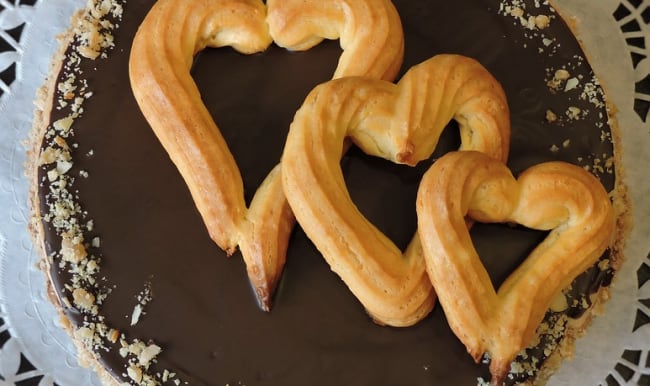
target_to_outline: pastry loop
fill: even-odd
[[[269,310],[271,296],[284,265],[288,239],[294,223],[294,218],[285,199],[277,166],[258,189],[249,207],[245,205],[242,177],[227,144],[204,104],[189,71],[195,54],[207,46],[214,47],[231,46],[241,53],[249,54],[265,50],[275,37],[288,49],[307,49],[322,39],[341,37],[343,52],[334,76],[366,75],[392,80],[401,65],[403,54],[403,34],[399,17],[390,0],[269,0],[266,5],[260,0],[158,0],[139,28],[132,46],[129,73],[133,92],[142,112],[184,179],[212,239],[230,255],[239,247],[246,263],[249,279],[256,292],[261,308]],[[307,44],[304,40],[305,35],[314,36]]]
[[[563,162],[549,162],[529,167],[516,181],[505,164],[478,152],[453,152],[441,157],[423,177],[417,198],[418,230],[422,242],[427,270],[451,328],[478,363],[486,351],[490,353],[493,382],[500,384],[516,355],[530,344],[537,328],[556,295],[571,284],[576,276],[594,264],[610,244],[614,233],[614,214],[607,192],[595,177],[580,167]],[[539,230],[551,230],[550,234],[530,254],[496,291],[474,247],[465,223],[466,215],[477,221],[502,223],[511,222]]]
[[[509,113],[505,94],[496,80],[477,61],[457,55],[439,55],[410,69],[397,85],[385,81],[362,78],[345,78],[331,81],[318,86],[310,93],[296,114],[290,129],[282,159],[283,184],[287,197],[299,223],[334,271],[338,274],[377,322],[397,326],[411,325],[423,318],[433,307],[435,296],[426,273],[419,239],[415,236],[404,254],[384,235],[362,215],[350,199],[340,166],[343,145],[347,138],[368,154],[381,157],[394,162],[414,165],[432,154],[442,131],[452,117],[466,117],[461,129],[462,148],[481,151],[500,160],[507,159],[510,132]]]

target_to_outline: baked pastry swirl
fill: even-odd
[[[530,167],[515,179],[504,163],[477,152],[451,152],[439,159],[423,177],[417,197],[418,231],[421,239],[428,273],[451,328],[477,363],[487,351],[491,358],[490,368],[493,384],[500,384],[517,354],[531,343],[537,328],[556,295],[571,284],[575,277],[594,264],[613,240],[615,227],[614,214],[607,192],[594,176],[580,167],[562,162],[547,162]],[[480,222],[511,222],[539,230],[550,230],[549,234],[496,291],[473,245],[466,226],[466,216]]]
[[[397,84],[360,77],[333,80],[318,86],[310,93],[296,114],[290,129],[282,159],[282,177],[286,195],[299,223],[329,264],[378,323],[396,326],[412,325],[427,315],[434,305],[435,295],[426,273],[419,238],[415,236],[404,254],[361,214],[350,198],[339,163],[344,151],[346,138],[350,140],[368,154],[399,163],[414,165],[432,155],[442,131],[452,118],[460,123],[461,149],[474,149],[503,162],[508,157],[510,126],[508,105],[502,88],[486,69],[473,59],[456,55],[439,55],[411,68]]]
[[[130,78],[133,91],[142,112],[184,179],[212,239],[230,255],[239,247],[246,263],[248,275],[262,308],[268,309],[271,295],[284,265],[288,239],[294,223],[294,218],[285,200],[277,167],[273,169],[257,191],[248,209],[245,202],[242,179],[236,163],[223,137],[204,104],[189,71],[195,54],[206,47],[230,46],[242,53],[249,54],[265,50],[275,38],[279,45],[294,50],[308,49],[324,38],[332,39],[339,38],[343,51],[334,76],[364,75],[392,80],[401,66],[403,54],[403,35],[399,16],[390,0],[270,1],[265,5],[261,0],[160,0],[153,7],[138,30],[133,43],[130,59]]]

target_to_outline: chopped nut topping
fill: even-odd
[[[87,252],[83,244],[83,235],[72,235],[69,233],[65,233],[61,235],[62,239],[61,246],[61,251],[60,251],[62,259],[65,261],[77,264],[87,257]]]
[[[580,119],[580,114],[581,116],[582,111],[580,108],[573,106],[572,106],[568,108],[565,114],[571,120],[575,120]]]
[[[94,331],[87,327],[81,327],[75,331],[75,338],[76,338],[83,341],[92,340],[94,337]]]
[[[119,338],[120,335],[118,330],[112,329],[109,332],[108,336],[108,340],[112,343],[116,343]]]
[[[524,16],[524,11],[522,8],[516,7],[511,9],[510,15],[514,17],[519,18]]]
[[[139,304],[137,304],[134,308],[131,318],[131,326],[133,326],[137,324],[142,313],[142,306]]]
[[[566,92],[574,89],[578,86],[579,82],[580,81],[576,78],[574,77],[569,79],[568,78],[564,91]]]
[[[95,306],[95,296],[82,288],[76,288],[73,292],[73,300],[74,304],[84,311],[91,311]]]
[[[39,159],[39,166],[47,165],[56,162],[57,158],[58,158],[57,151],[57,150],[51,147],[48,147],[42,151],[40,156]]]
[[[557,121],[558,118],[557,115],[550,109],[546,111],[546,118],[547,122],[551,123]]]
[[[554,79],[561,80],[568,80],[570,76],[570,74],[567,70],[563,69],[562,69],[555,71]]]
[[[144,366],[145,368],[149,366],[152,360],[162,351],[160,347],[154,344],[151,344],[144,349],[138,356],[138,360],[140,365]]]
[[[68,117],[60,119],[54,122],[53,125],[54,129],[62,136],[66,138],[69,134],[74,120],[72,116],[68,116]]]
[[[48,170],[47,175],[48,181],[53,182],[57,180],[59,176],[59,174],[57,170],[55,169],[53,169],[49,171]]]
[[[56,86],[56,107],[64,117],[51,123],[45,134],[43,147],[39,155],[38,164],[44,175],[41,186],[48,191],[45,199],[46,207],[41,219],[50,224],[61,238],[61,248],[48,259],[52,265],[58,258],[59,268],[70,273],[70,280],[63,285],[64,291],[60,296],[62,304],[69,308],[76,307],[84,317],[73,336],[90,350],[109,350],[119,339],[119,354],[125,358],[126,377],[141,386],[151,386],[160,385],[160,375],[157,379],[146,371],[149,365],[161,351],[160,347],[152,343],[147,345],[136,339],[128,341],[124,335],[106,325],[104,316],[98,311],[112,289],[99,285],[105,278],[96,277],[100,271],[100,259],[93,255],[91,248],[100,248],[100,237],[87,235],[94,229],[94,222],[80,206],[78,192],[73,191],[74,177],[71,171],[74,167],[71,150],[80,148],[76,142],[70,147],[67,141],[75,136],[75,120],[83,115],[85,101],[94,95],[80,69],[83,58],[103,58],[114,45],[113,31],[118,25],[113,23],[122,17],[124,0],[88,0],[86,12],[76,21],[73,49],[67,53],[60,76],[62,80]],[[138,295],[140,311],[151,299],[150,289]],[[80,169],[78,176],[88,178],[88,172]],[[171,381],[176,375],[167,371],[165,376]],[[91,149],[83,156],[90,157],[95,153]],[[86,244],[84,235],[92,240]]]
[[[71,169],[73,165],[71,162],[65,161],[57,161],[56,164],[56,170],[59,175],[61,175],[65,174]]]
[[[545,15],[537,15],[535,18],[535,24],[538,29],[543,29],[547,28],[550,24],[550,20],[549,16]]]
[[[141,383],[143,375],[142,370],[134,365],[132,365],[127,368],[127,373],[129,377],[130,378],[138,384]]]

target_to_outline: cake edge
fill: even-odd
[[[100,358],[92,351],[87,348],[83,342],[75,338],[75,328],[64,312],[64,306],[53,285],[51,274],[52,261],[47,253],[45,243],[43,219],[40,207],[38,170],[39,166],[39,158],[44,137],[49,127],[58,83],[58,77],[64,65],[67,51],[72,44],[75,36],[79,31],[78,25],[91,11],[87,5],[76,11],[71,18],[67,30],[56,36],[57,48],[52,56],[43,85],[37,89],[34,103],[35,107],[33,115],[32,127],[26,141],[26,151],[25,174],[29,184],[28,191],[29,218],[28,223],[28,231],[39,255],[37,267],[45,277],[47,298],[54,307],[60,325],[70,337],[77,352],[77,361],[80,366],[91,370],[98,376],[103,385],[110,386],[119,386],[123,384],[115,379],[105,367],[101,365]]]
[[[610,266],[613,270],[612,281],[608,286],[600,286],[597,292],[589,295],[592,304],[580,318],[568,320],[566,331],[558,346],[546,360],[533,380],[527,381],[523,385],[545,385],[556,372],[564,362],[572,360],[575,354],[575,345],[578,340],[585,337],[593,320],[606,312],[605,307],[611,296],[611,287],[617,282],[619,270],[626,260],[625,253],[625,248],[633,226],[632,202],[628,192],[626,172],[623,162],[623,155],[622,134],[617,117],[619,110],[608,97],[608,85],[599,74],[598,69],[594,67],[592,57],[580,31],[580,21],[577,17],[564,13],[560,8],[556,6],[557,0],[550,0],[551,5],[573,34],[599,83],[604,93],[608,123],[612,137],[613,152],[615,169],[614,189],[609,192],[613,207],[616,221],[616,225],[612,244],[609,248],[610,254],[609,258]]]
[[[54,289],[51,274],[52,262],[46,251],[39,193],[38,169],[43,137],[50,126],[51,115],[58,82],[58,77],[64,65],[67,51],[73,42],[75,35],[79,32],[78,23],[91,13],[91,9],[86,5],[71,17],[68,29],[56,37],[58,47],[50,61],[49,69],[42,86],[36,92],[32,127],[26,141],[26,160],[24,168],[29,184],[28,198],[29,212],[28,230],[39,255],[38,268],[45,275],[47,298],[55,308],[60,325],[70,337],[77,351],[77,360],[80,366],[91,369],[105,386],[123,386],[101,363],[101,359],[82,342],[75,337],[75,328],[64,312],[65,307]],[[622,151],[621,131],[616,117],[618,110],[606,97],[606,109],[611,132],[616,172],[614,189],[610,193],[615,210],[616,222],[616,230],[613,244],[610,248],[610,265],[614,272],[612,282],[607,287],[601,286],[598,291],[590,295],[591,305],[579,319],[569,319],[564,335],[556,349],[544,362],[533,379],[527,380],[523,385],[545,385],[561,365],[575,355],[575,341],[585,336],[592,321],[605,312],[606,304],[610,297],[611,286],[615,284],[621,265],[625,263],[624,249],[633,224],[632,205],[627,189],[625,168],[622,162]],[[579,33],[579,20],[572,16],[566,15],[553,5],[553,7],[571,30],[599,81],[605,96],[609,95],[607,91],[607,85],[598,74],[597,69],[592,66],[589,53]]]

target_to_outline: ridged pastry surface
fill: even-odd
[[[309,95],[294,117],[282,159],[282,174],[286,195],[299,223],[329,264],[378,323],[396,326],[412,325],[428,314],[434,304],[435,296],[426,272],[419,239],[416,235],[404,254],[361,214],[350,198],[339,163],[349,139],[366,153],[399,163],[414,165],[432,155],[442,131],[452,118],[458,121],[461,134],[461,148],[481,151],[501,161],[507,158],[510,135],[509,111],[505,96],[499,84],[486,69],[473,59],[457,55],[439,55],[411,68],[397,84],[359,77],[334,80],[316,87]]]
[[[333,78],[355,75],[362,75],[392,81],[397,75],[403,61],[404,41],[400,17],[390,0],[341,0],[333,1],[311,0],[267,0],[269,31],[275,43],[290,50],[307,50],[325,39],[339,39],[343,51]]]
[[[503,163],[477,152],[451,152],[439,159],[424,176],[418,193],[417,206],[419,233],[422,242],[427,270],[451,328],[477,362],[488,352],[491,358],[490,369],[495,384],[500,384],[517,354],[531,343],[537,328],[555,296],[572,282],[574,278],[595,263],[612,241],[615,227],[614,213],[606,190],[594,176],[580,167],[562,162],[546,162],[532,166],[515,178]],[[516,223],[533,229],[551,232],[530,254],[496,291],[474,247],[466,226],[466,217],[481,222]]]
[[[324,3],[318,0],[300,1],[269,1],[267,5],[257,0],[160,0],[153,6],[136,34],[131,51],[129,72],[132,89],[143,114],[185,181],[211,237],[219,246],[230,254],[239,247],[247,266],[248,275],[262,308],[270,308],[270,298],[284,266],[288,239],[294,224],[294,218],[284,196],[277,167],[271,171],[256,193],[248,208],[245,202],[242,179],[237,164],[211,115],[204,105],[199,91],[190,74],[194,54],[208,47],[230,46],[241,53],[250,54],[266,50],[276,35],[284,47],[294,50],[308,49],[324,38],[333,39],[340,37],[343,52],[334,76],[357,75],[374,76],[392,80],[402,63],[403,51],[403,36],[400,20],[392,3],[387,0],[338,0]]]

